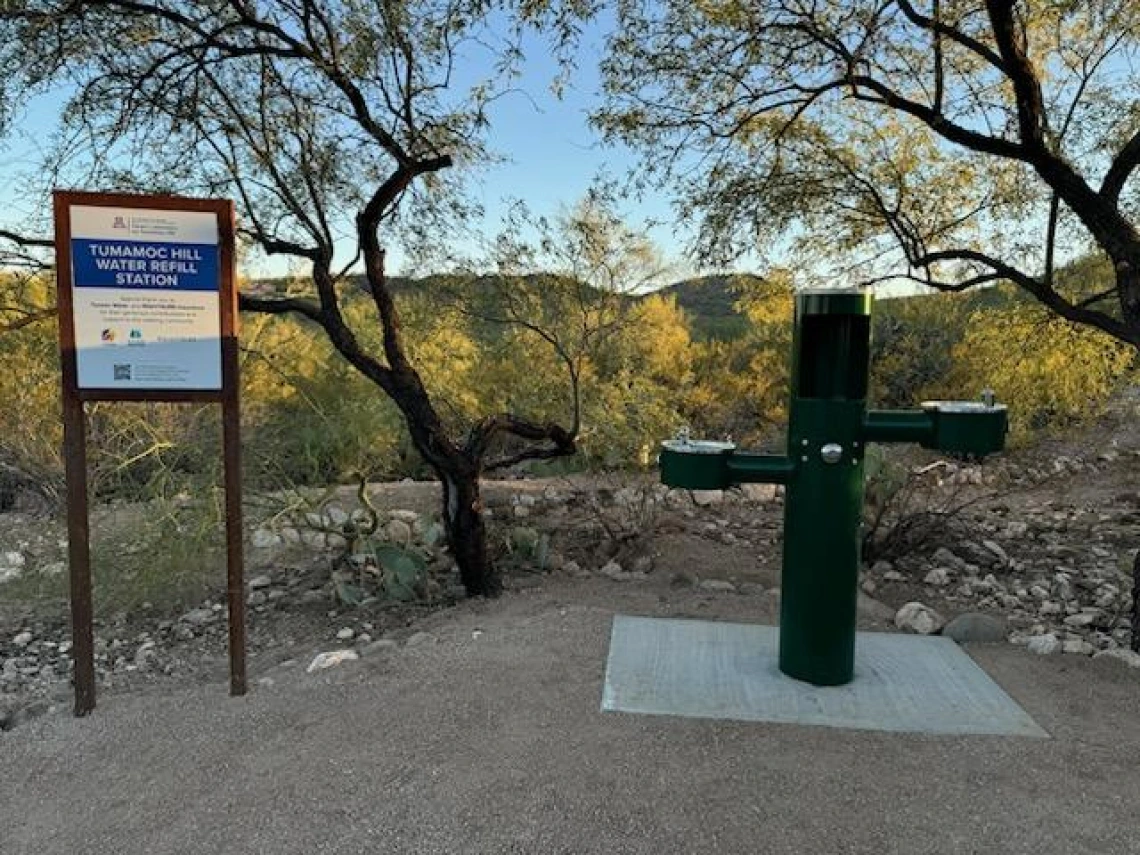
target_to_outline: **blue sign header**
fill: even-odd
[[[218,249],[217,245],[102,239],[72,239],[73,284],[78,288],[152,289],[190,291],[220,291]]]

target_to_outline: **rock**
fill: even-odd
[[[307,673],[311,673],[333,667],[347,661],[352,661],[360,658],[356,651],[349,649],[341,649],[320,653],[314,658],[306,669]]]
[[[882,560],[876,560],[871,569],[872,572],[878,574],[885,574],[894,571],[894,566],[890,561]]]
[[[270,576],[262,574],[254,577],[250,579],[248,585],[251,590],[255,590],[268,587],[272,585],[272,580]]]
[[[1026,646],[1029,651],[1038,655],[1051,655],[1057,653],[1061,648],[1061,643],[1053,633],[1034,636],[1028,639]]]
[[[300,533],[300,537],[301,543],[311,547],[324,548],[327,544],[326,532],[319,530],[306,530]]]
[[[5,567],[19,569],[23,569],[26,565],[27,560],[25,555],[18,551],[7,551],[0,554],[0,567]]]
[[[336,637],[338,640],[347,641],[353,639],[356,633],[351,627],[344,627],[337,632]]]
[[[325,529],[330,527],[331,523],[323,514],[315,512],[309,512],[304,515],[304,521],[307,526],[317,529]]]
[[[736,593],[737,589],[734,584],[725,580],[709,579],[700,582],[698,586],[701,590],[726,593]]]
[[[613,579],[618,579],[627,575],[621,565],[615,560],[611,560],[598,570],[598,574]]]
[[[1093,656],[1095,660],[1108,659],[1116,660],[1122,662],[1131,668],[1136,668],[1140,669],[1140,653],[1124,648],[1117,648],[1115,649],[1103,650]]]
[[[985,567],[989,567],[999,564],[1001,560],[996,553],[982,544],[969,541],[962,541],[957,546],[958,550],[965,556],[964,561]]]
[[[410,543],[412,536],[412,530],[410,525],[406,521],[396,518],[392,518],[385,528],[385,533],[388,540],[393,542],[405,544]]]
[[[691,490],[693,502],[697,505],[703,507],[718,505],[724,502],[724,494],[722,490]]]
[[[139,647],[136,652],[134,658],[134,665],[141,670],[145,670],[155,663],[158,658],[158,652],[154,642],[146,642]]]
[[[653,560],[651,556],[647,555],[639,555],[634,561],[632,567],[632,573],[648,574],[653,569]]]
[[[203,626],[216,621],[216,614],[211,608],[197,608],[186,613],[179,619],[183,622],[196,626]]]
[[[369,656],[392,652],[399,648],[396,641],[389,639],[380,639],[367,644],[361,651],[362,655]]]
[[[529,518],[531,510],[528,506],[520,505],[516,505],[512,507],[512,514],[517,519],[522,519]]]
[[[744,500],[755,503],[764,503],[774,501],[776,494],[776,485],[772,484],[750,483],[745,483],[738,486]]]
[[[33,639],[33,635],[32,632],[26,630],[20,632],[12,638],[12,645],[19,647],[25,647],[29,645]]]
[[[561,571],[565,574],[572,577],[586,576],[590,575],[588,571],[584,571],[582,567],[575,561],[568,561],[562,566]]]
[[[1063,621],[1066,626],[1078,628],[1087,627],[1099,622],[1102,616],[1098,609],[1093,611],[1083,611],[1079,613],[1068,616]]]
[[[280,545],[283,539],[275,532],[270,529],[259,528],[252,531],[250,543],[254,548],[263,549],[271,548]]]
[[[397,509],[389,512],[388,517],[393,520],[398,520],[409,525],[415,525],[420,519],[420,514],[414,511],[405,509]]]
[[[883,581],[888,582],[898,582],[905,581],[906,577],[902,573],[892,569],[884,573],[882,577]]]
[[[895,615],[895,610],[888,605],[872,597],[860,592],[857,596],[857,608],[858,612],[875,620],[886,622],[892,621]]]
[[[972,612],[959,615],[946,624],[942,631],[942,635],[950,638],[960,644],[988,644],[1001,643],[1006,640],[1008,629],[1005,621],[982,613]]]
[[[947,585],[951,582],[949,571],[943,567],[934,567],[924,578],[924,583],[935,586],[942,587]]]
[[[965,569],[966,563],[961,557],[946,547],[939,547],[935,552],[931,558],[932,562],[938,565],[946,566],[959,571]]]
[[[919,602],[909,602],[902,606],[895,615],[894,620],[897,627],[901,629],[919,634],[928,635],[935,633],[942,627],[944,621],[933,609]]]
[[[1078,639],[1069,639],[1062,642],[1062,653],[1066,654],[1081,655],[1092,655],[1096,649],[1093,645],[1085,641]]]
[[[405,643],[405,647],[413,647],[436,642],[435,636],[430,633],[421,631],[415,633],[408,638]]]
[[[265,604],[268,598],[265,592],[259,590],[255,590],[250,593],[247,598],[247,604],[252,607],[260,606]]]
[[[1001,546],[996,542],[992,540],[983,540],[981,545],[997,556],[1003,566],[1008,566],[1010,562],[1009,556]]]

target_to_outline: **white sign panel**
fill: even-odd
[[[216,213],[75,205],[70,210],[73,305],[78,389],[170,390],[221,390],[222,382],[219,240]]]

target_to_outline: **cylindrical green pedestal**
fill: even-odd
[[[798,471],[787,487],[781,597],[779,667],[786,675],[818,685],[838,685],[851,681],[853,672],[864,463],[859,435],[864,409],[864,401],[798,400],[793,403],[795,428],[789,439],[789,451],[799,452]],[[831,443],[843,450],[834,462],[825,461],[822,450]]]
[[[797,296],[788,444],[788,456],[796,461],[797,473],[787,486],[781,603],[779,667],[788,676],[818,685],[838,685],[851,681],[853,674],[861,515],[863,492],[864,425],[868,376],[871,296],[865,292],[806,292]]]

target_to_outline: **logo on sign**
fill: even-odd
[[[124,217],[120,216],[115,216],[113,221],[112,228],[117,229],[121,229],[125,230],[128,229],[128,225]]]
[[[101,331],[101,340],[105,342],[114,342],[116,339],[116,332],[112,329],[106,328]]]
[[[138,341],[142,339],[143,335],[141,330],[137,328],[130,329],[129,338],[133,341]]]

